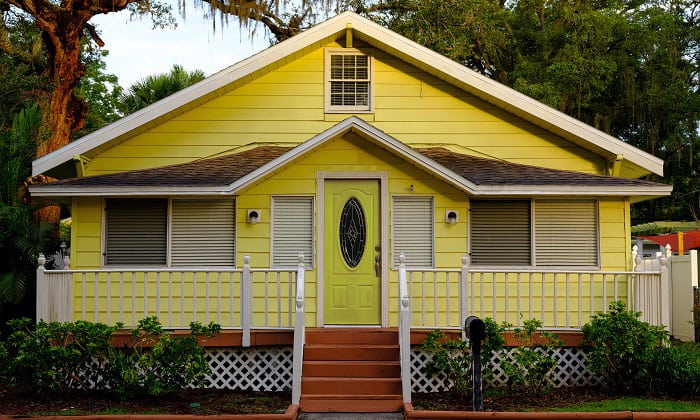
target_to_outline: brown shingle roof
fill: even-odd
[[[154,168],[78,178],[74,178],[58,181],[49,185],[83,186],[87,187],[102,186],[128,187],[149,186],[164,186],[193,187],[222,186],[230,184],[292,149],[288,147],[268,146],[261,146],[256,148],[232,154],[211,158],[202,159],[186,163]]]
[[[145,187],[154,186],[177,187],[217,187],[229,185],[292,149],[288,147],[270,146],[260,146],[242,152],[180,164],[148,169],[62,180],[46,185],[55,186],[61,185],[77,187]],[[477,185],[486,186],[503,186],[508,185],[519,186],[588,186],[621,187],[659,186],[663,184],[647,181],[544,168],[461,154],[440,147],[415,149],[420,153]]]
[[[508,185],[593,186],[623,187],[658,186],[662,184],[649,181],[583,173],[579,172],[544,168],[535,166],[519,164],[498,160],[460,154],[441,147],[416,149],[417,151],[477,185]]]

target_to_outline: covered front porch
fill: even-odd
[[[290,356],[273,356],[276,367],[288,361],[294,404],[303,401],[302,394],[325,385],[308,385],[309,368],[305,366],[305,349],[310,345],[308,331],[340,330],[319,324],[314,312],[318,302],[314,283],[307,281],[304,257],[300,254],[297,269],[251,268],[251,258],[246,254],[242,268],[213,270],[193,268],[163,269],[106,269],[72,270],[68,259],[63,270],[46,270],[44,257],[40,257],[37,273],[37,319],[48,321],[72,321],[81,320],[111,324],[119,322],[129,329],[144,317],[157,316],[166,329],[175,330],[187,329],[191,321],[219,323],[229,339],[220,341],[218,345],[245,348],[275,345],[290,345]],[[633,250],[634,271],[587,271],[483,269],[471,267],[467,256],[462,257],[455,268],[429,269],[407,269],[404,255],[400,255],[398,269],[388,273],[387,326],[343,328],[342,333],[350,344],[362,341],[361,335],[371,331],[386,331],[396,350],[396,366],[400,373],[395,385],[391,408],[399,402],[410,402],[411,390],[415,388],[416,364],[411,355],[411,345],[420,345],[420,338],[426,330],[438,328],[459,336],[465,317],[473,315],[518,326],[528,319],[540,319],[547,330],[577,332],[596,312],[605,312],[610,301],[623,300],[629,308],[642,311],[647,322],[659,325],[669,325],[669,296],[668,255],[660,255],[654,264],[641,264]],[[366,351],[348,356],[355,364],[367,355]],[[342,351],[328,347],[328,352],[337,353]]]

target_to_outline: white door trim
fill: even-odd
[[[325,211],[324,207],[325,199],[325,180],[365,179],[375,179],[379,181],[380,201],[380,224],[379,228],[381,252],[381,277],[380,282],[381,304],[381,327],[388,327],[388,287],[389,271],[388,257],[389,253],[388,222],[388,171],[367,172],[361,171],[356,172],[326,171],[317,171],[316,175],[317,183],[317,197],[316,201],[318,218],[317,253],[317,327],[324,327],[324,279],[325,257],[324,252],[325,230]]]

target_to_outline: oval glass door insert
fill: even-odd
[[[364,252],[366,237],[366,221],[364,213],[359,201],[352,196],[344,205],[340,219],[339,239],[343,258],[348,266],[352,268],[356,267],[359,263]]]

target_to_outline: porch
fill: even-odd
[[[343,400],[346,407],[359,399],[374,401],[372,408],[380,410],[382,398],[389,401],[387,410],[410,400],[415,367],[410,347],[419,343],[420,331],[438,328],[460,335],[462,321],[469,315],[492,318],[497,322],[507,321],[517,327],[526,319],[539,318],[546,329],[576,332],[597,312],[605,312],[610,301],[624,300],[630,308],[642,311],[646,321],[659,325],[669,325],[669,296],[668,255],[662,255],[653,263],[641,264],[634,254],[636,271],[487,270],[470,267],[465,255],[457,268],[409,270],[402,255],[398,268],[388,275],[389,305],[388,310],[389,328],[383,328],[391,337],[380,338],[381,343],[354,343],[364,329],[343,332],[354,342],[347,351],[322,345],[314,350],[308,350],[317,338],[309,339],[306,327],[318,327],[315,317],[307,312],[311,304],[316,305],[314,292],[309,293],[303,255],[295,269],[251,268],[250,258],[246,256],[242,267],[235,269],[114,269],[72,270],[68,260],[63,270],[45,270],[45,259],[40,258],[37,273],[37,318],[49,321],[69,321],[82,320],[114,324],[121,321],[127,329],[146,316],[158,316],[165,329],[187,329],[191,321],[219,323],[227,335],[241,336],[233,343],[243,348],[274,344],[290,344],[289,372],[292,380],[293,402],[297,403],[332,382],[338,384],[338,377],[328,377],[312,382],[308,364],[311,352],[317,360],[349,365],[353,369],[365,358],[379,363],[380,369],[366,368],[372,382],[386,384],[376,389],[377,393],[390,391],[394,394],[335,396],[336,401]],[[345,377],[343,384],[329,389],[355,389],[359,379]],[[380,356],[368,356],[367,346],[379,346]],[[345,360],[317,354],[346,354]],[[377,381],[379,373],[396,376]],[[307,401],[307,411],[314,405]],[[286,363],[279,358],[274,364]],[[318,337],[319,328],[312,328]],[[386,367],[389,362],[397,367]]]

